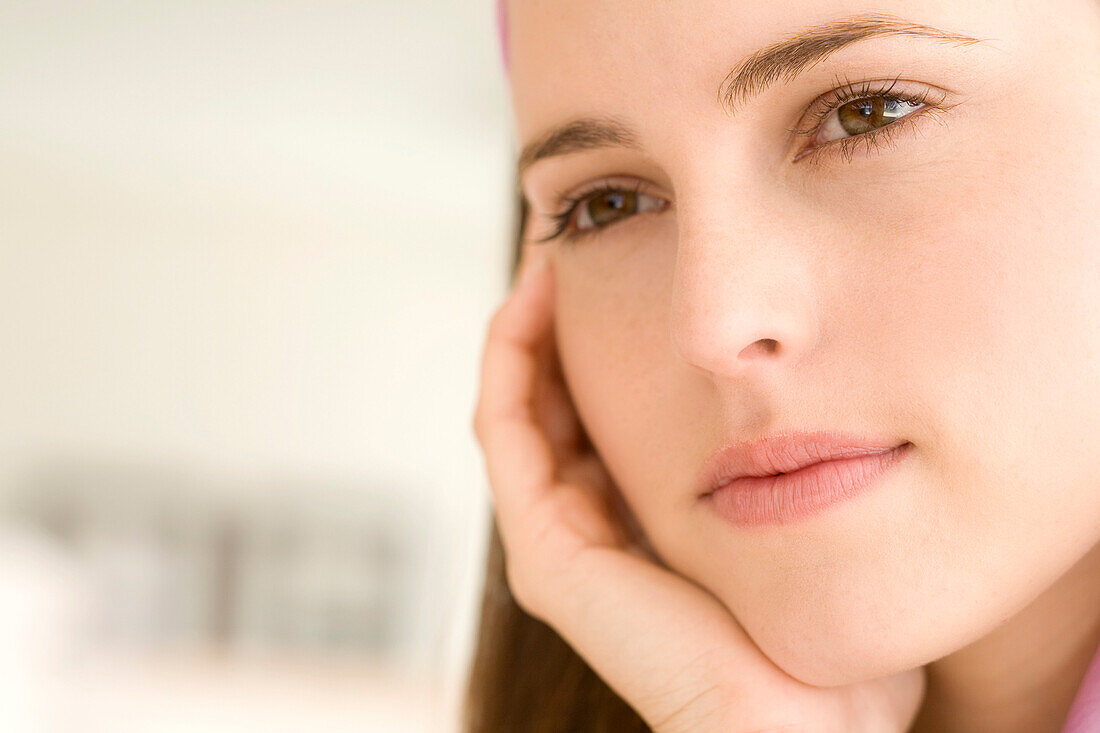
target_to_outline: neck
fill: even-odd
[[[1077,691],[1100,644],[1100,543],[1032,603],[986,636],[948,656],[926,665],[927,681],[926,694],[910,733],[993,733],[1059,733]]]

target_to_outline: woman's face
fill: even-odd
[[[512,95],[520,145],[543,140],[553,128],[582,118],[617,122],[629,133],[589,132],[566,153],[538,159],[523,171],[522,188],[532,208],[524,247],[549,248],[557,272],[556,337],[566,379],[583,424],[641,526],[666,564],[717,595],[766,654],[790,675],[812,684],[838,684],[925,664],[980,638],[1043,591],[1100,540],[1100,3],[1090,0],[1034,2],[914,0],[872,4],[851,0],[620,2],[601,0],[512,0],[508,6]],[[869,492],[797,523],[743,529],[726,522],[698,498],[695,480],[704,460],[721,444],[780,432],[831,430],[912,442],[910,455]],[[756,80],[726,108],[727,75],[752,53],[836,21],[859,23],[827,58]],[[574,211],[563,236],[534,245],[557,228],[552,216],[602,182],[637,195],[595,194]],[[886,91],[913,101],[872,109],[868,124],[856,105],[829,110],[831,101]],[[913,23],[976,39],[941,38]],[[770,54],[759,62],[791,62],[793,55]]]

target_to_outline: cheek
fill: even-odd
[[[893,327],[873,349],[887,355],[912,384],[930,421],[930,438],[943,462],[944,480],[983,476],[977,491],[943,498],[955,502],[975,501],[993,522],[1036,510],[1053,521],[1092,494],[1098,474],[1088,457],[1100,454],[1100,236],[1093,211],[1100,196],[1096,164],[1100,159],[1100,141],[1094,138],[1073,149],[1043,134],[1035,120],[1024,120],[998,140],[987,134],[961,136],[951,164],[943,162],[938,182],[916,186],[920,200],[899,190],[885,211],[908,223],[893,250],[908,266],[903,269],[882,267],[888,278],[875,296]],[[1044,508],[1034,502],[1046,496],[1056,476],[1067,490]],[[1046,141],[1020,149],[1012,140]]]
[[[667,312],[675,253],[674,228],[657,232],[645,241],[608,239],[578,246],[591,248],[584,252],[562,252],[557,262],[556,335],[564,375],[583,425],[602,459],[644,527],[652,527],[651,517],[668,516],[676,497],[684,492],[668,489],[684,482],[683,467],[675,457],[694,454],[686,448],[698,442],[702,431],[690,429],[692,417],[699,428],[699,403],[684,391],[682,374],[677,370],[668,331]]]

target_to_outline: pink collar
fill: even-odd
[[[1100,649],[1098,649],[1093,658],[1082,682],[1077,692],[1063,727],[1060,733],[1095,733],[1100,730]]]

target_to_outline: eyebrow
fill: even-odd
[[[905,36],[927,38],[960,46],[972,45],[986,40],[910,22],[884,13],[869,13],[811,27],[789,38],[774,43],[751,54],[729,72],[718,87],[718,104],[732,114],[736,113],[738,106],[764,91],[780,79],[789,82],[836,51],[859,41],[879,36]],[[526,170],[538,160],[579,151],[615,147],[641,150],[637,134],[625,123],[613,117],[587,117],[576,119],[554,128],[524,146],[518,160],[517,175],[521,179]]]
[[[518,174],[521,178],[525,170],[538,160],[579,151],[611,147],[641,149],[635,134],[627,124],[611,117],[596,118],[588,117],[574,120],[553,129],[548,133],[525,146],[519,157],[518,166]]]
[[[960,46],[972,45],[986,40],[906,21],[891,15],[880,13],[871,13],[812,27],[794,37],[770,45],[752,54],[730,72],[719,87],[719,101],[731,114],[736,112],[736,105],[762,92],[781,78],[788,83],[802,72],[824,60],[834,52],[853,43],[874,37],[889,36],[903,36],[927,38]]]

